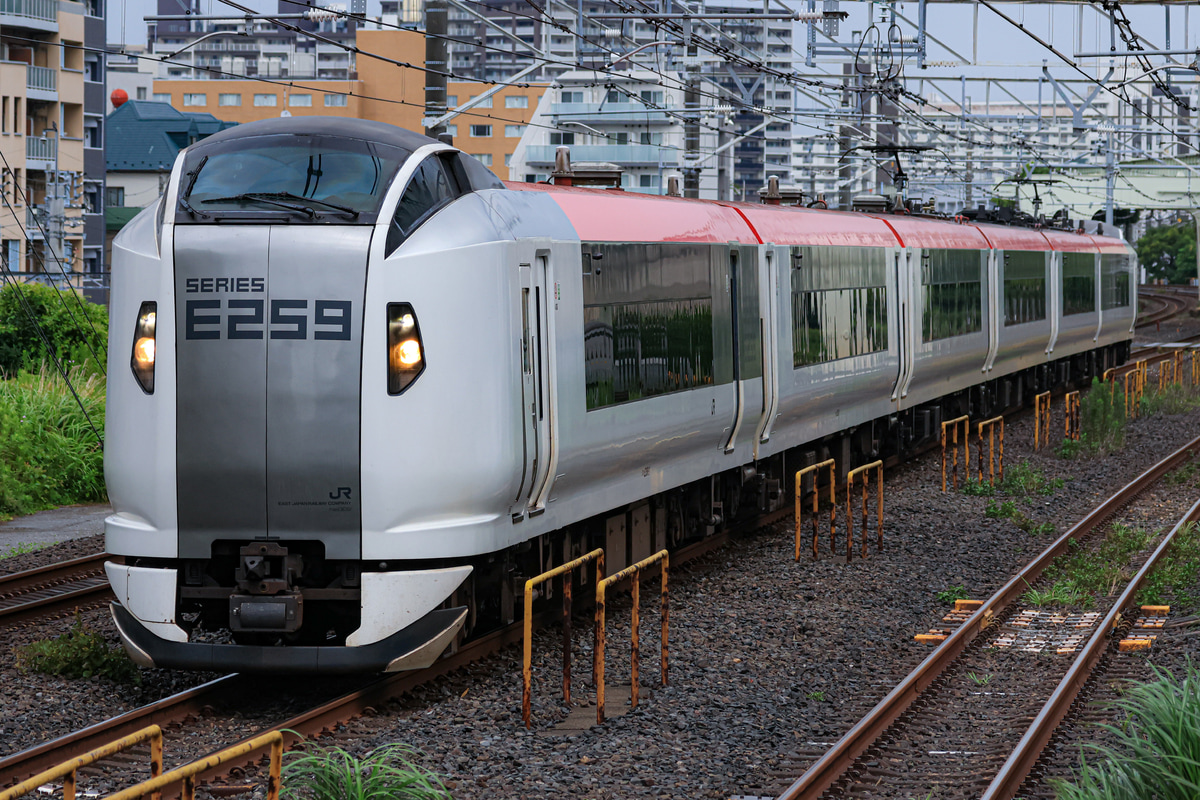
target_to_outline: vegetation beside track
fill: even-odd
[[[0,292],[0,519],[64,505],[105,500],[102,448],[96,433],[103,434],[105,394],[104,362],[108,323],[106,308],[83,300],[78,294],[35,284],[7,285]],[[54,360],[68,372],[71,386],[60,376]],[[71,385],[80,398],[77,403]]]
[[[1117,738],[1115,747],[1091,745],[1089,749],[1099,758],[1091,761],[1083,759],[1075,781],[1053,781],[1059,800],[1143,800],[1147,798],[1190,800],[1200,796],[1200,761],[1195,756],[1200,750],[1200,672],[1189,663],[1182,677],[1177,679],[1168,672],[1154,668],[1155,681],[1131,686],[1115,706],[1126,713],[1122,725],[1104,725]]]
[[[117,682],[140,683],[140,672],[122,648],[110,646],[101,634],[89,629],[78,615],[69,631],[53,639],[35,641],[16,650],[16,662],[19,669],[73,679],[101,677]]]
[[[283,768],[280,795],[287,800],[435,800],[450,800],[451,796],[441,776],[415,763],[421,754],[413,748],[402,744],[392,744],[377,748],[361,759],[339,747],[314,747],[291,753]]]

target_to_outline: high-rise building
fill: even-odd
[[[106,39],[103,0],[78,3],[67,0],[6,0],[0,7],[0,155],[0,263],[22,279],[81,287],[97,300],[104,300],[107,273],[103,252],[105,230],[103,208],[105,167],[104,154],[105,71],[101,54]]]

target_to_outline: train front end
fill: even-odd
[[[368,298],[368,268],[391,232],[402,183],[417,180],[413,163],[445,146],[398,128],[364,121],[310,118],[255,122],[214,135],[181,153],[165,196],[131,223],[114,243],[105,472],[114,513],[106,522],[107,551],[124,559],[106,566],[117,601],[111,608],[124,643],[134,660],[146,666],[280,672],[396,671],[426,666],[440,655],[463,627],[466,611],[447,602],[472,569],[466,564],[363,561],[363,442],[372,439],[364,420],[364,370],[386,369],[389,395],[401,395],[419,383],[425,367],[420,314],[402,298]],[[450,178],[461,192],[486,179],[462,169]],[[366,329],[364,319],[386,314],[387,330]],[[386,364],[365,363],[386,346]]]

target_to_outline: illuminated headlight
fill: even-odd
[[[144,392],[151,395],[154,391],[154,385],[156,350],[156,302],[143,302],[139,310],[135,327],[131,360],[131,367],[135,377]]]
[[[406,303],[393,303],[388,305],[388,392],[393,395],[400,394],[418,378],[425,366],[424,351],[415,314],[411,306]]]

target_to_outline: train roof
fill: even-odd
[[[1128,253],[1128,246],[1123,240],[1056,230],[1027,228],[899,215],[885,215],[737,202],[689,199],[625,192],[612,189],[504,182],[510,190],[548,193],[562,209],[583,241],[728,243],[892,247],[898,246],[955,249],[990,249],[1046,251]]]
[[[409,152],[438,141],[422,134],[382,122],[342,117],[308,116],[274,118],[247,123],[213,134],[202,141],[207,144],[265,135],[292,134],[326,135],[370,141],[401,148]]]

